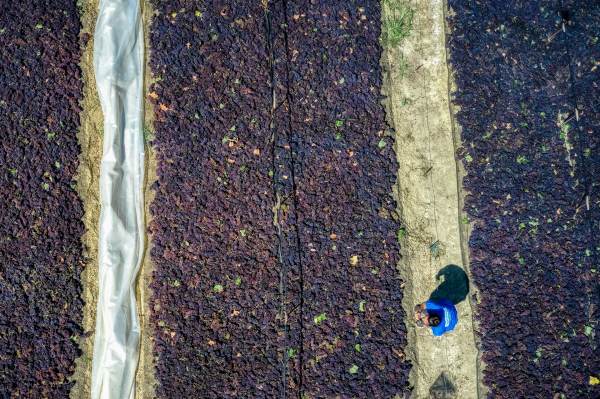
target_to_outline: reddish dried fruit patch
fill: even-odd
[[[397,241],[398,222],[391,217],[396,205],[390,196],[397,166],[380,101],[379,4],[373,1],[360,10],[344,2],[270,4],[270,30],[261,1],[227,3],[206,1],[185,7],[156,1],[159,13],[153,23],[151,67],[160,80],[151,87],[157,116],[155,144],[159,160],[157,196],[152,206],[153,258],[155,262],[153,316],[159,397],[189,397],[201,390],[206,397],[280,397],[284,388],[293,396],[393,397],[407,390],[410,364],[405,362],[402,349],[406,344],[400,283],[394,270],[399,257]]]
[[[600,364],[597,342],[590,338],[599,315],[598,264],[595,248],[598,244],[598,205],[586,212],[585,194],[597,199],[595,186],[600,176],[598,151],[585,151],[598,146],[598,136],[585,133],[599,128],[596,89],[600,76],[593,68],[591,60],[600,58],[599,49],[594,43],[600,21],[600,15],[585,1],[548,2],[536,1],[497,4],[491,1],[452,0],[448,4],[458,13],[450,19],[450,55],[458,87],[455,103],[462,108],[457,117],[463,128],[462,137],[465,147],[458,152],[468,171],[463,185],[469,190],[464,207],[474,225],[470,240],[472,275],[482,294],[477,315],[480,321],[485,363],[484,383],[491,387],[490,397],[563,397],[600,396],[599,388],[589,386],[589,376],[597,374]],[[562,128],[556,126],[558,113],[572,114],[572,119]],[[562,32],[564,10],[569,10],[571,24]],[[576,107],[586,115],[578,122],[574,111]],[[568,161],[569,157],[575,161],[574,168]],[[572,148],[566,150],[565,139]]]
[[[2,2],[0,6],[0,80],[0,195],[2,202],[0,209],[0,397],[43,398],[68,398],[72,384],[67,380],[73,374],[75,358],[81,355],[76,342],[81,336],[82,307],[80,275],[84,265],[80,238],[84,232],[82,205],[74,189],[79,150],[76,134],[79,125],[79,101],[82,97],[82,85],[78,63],[81,52],[79,45],[79,8],[74,2],[54,1]]]

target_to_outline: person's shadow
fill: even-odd
[[[443,275],[443,281],[431,294],[429,300],[436,301],[443,298],[448,300],[455,305],[466,299],[469,291],[469,280],[467,275],[461,267],[453,264],[449,264],[440,270],[436,276],[436,280],[440,280]]]
[[[469,291],[469,279],[465,271],[457,265],[449,264],[440,270],[436,276],[436,280],[440,280],[443,275],[443,281],[431,294],[429,300],[436,301],[443,298],[448,300],[455,305],[465,300]],[[430,397],[434,399],[454,397],[456,390],[451,380],[442,372],[431,387],[429,391]]]

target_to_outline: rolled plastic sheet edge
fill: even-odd
[[[95,32],[94,67],[96,82],[104,116],[104,130],[103,153],[100,171],[100,197],[101,211],[99,223],[99,293],[93,357],[91,399],[133,399],[135,390],[135,375],[139,356],[140,334],[140,324],[135,296],[136,277],[143,257],[144,213],[143,193],[144,161],[142,90],[143,86],[143,58],[144,44],[139,0],[101,0]]]

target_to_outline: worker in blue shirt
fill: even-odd
[[[445,299],[440,299],[436,301],[430,300],[415,306],[414,310],[417,327],[423,327],[427,326],[431,327],[434,336],[441,336],[444,332],[452,330],[457,323],[457,311],[454,305],[449,301]]]

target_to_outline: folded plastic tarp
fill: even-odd
[[[104,130],[103,153],[100,171],[100,194],[101,212],[99,226],[99,291],[92,374],[92,399],[133,399],[136,369],[139,357],[140,326],[135,296],[135,280],[143,255],[144,219],[143,193],[144,159],[142,95],[143,85],[143,38],[139,0],[101,0],[94,40],[94,69],[100,100],[104,114]]]

